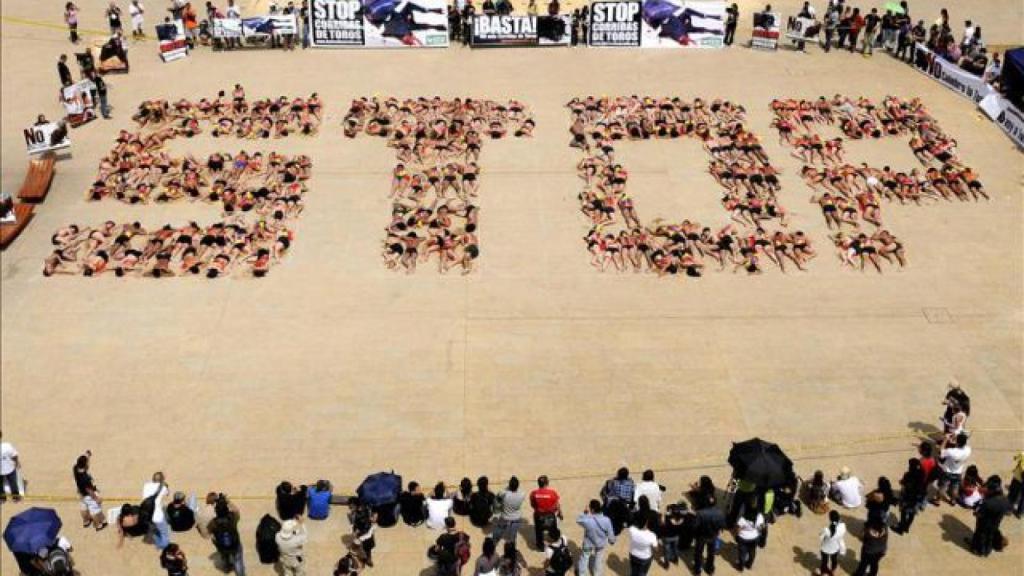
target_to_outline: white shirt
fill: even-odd
[[[630,555],[641,560],[646,560],[652,558],[654,549],[657,545],[657,537],[652,531],[645,529],[640,529],[634,526],[629,527],[630,544],[629,551]]]
[[[838,480],[832,483],[832,492],[838,494],[839,503],[846,508],[856,508],[862,505],[862,493],[863,485],[858,477],[852,476],[844,480]]]
[[[847,532],[845,523],[838,522],[834,536],[826,525],[820,536],[821,545],[820,549],[822,553],[829,554],[844,554],[846,549],[845,541],[844,539]]]
[[[451,498],[440,499],[428,498],[426,501],[428,516],[426,523],[429,528],[434,529],[441,530],[445,529],[445,520],[450,514],[453,506],[453,502]]]
[[[966,462],[971,454],[971,446],[965,446],[962,448],[951,447],[942,450],[940,454],[940,461],[942,469],[949,474],[963,474]]]
[[[240,19],[241,17],[240,11],[237,6],[232,5],[227,7],[226,12],[226,17],[229,19]]]
[[[141,17],[144,11],[144,6],[140,3],[138,4],[131,4],[129,7],[129,12],[130,16],[134,19]]]
[[[13,473],[16,469],[16,463],[14,459],[18,457],[18,453],[11,443],[4,442],[0,444],[0,474],[5,476]]]
[[[737,521],[736,525],[737,531],[737,538],[747,541],[752,541],[757,539],[760,535],[765,523],[763,515],[758,513],[753,522],[741,516]]]
[[[155,493],[160,489],[160,493],[156,499],[153,516],[153,523],[162,523],[165,521],[164,500],[167,497],[168,491],[166,484],[162,485],[155,482],[146,482],[142,489],[142,498],[145,499]]]
[[[647,497],[652,510],[659,510],[662,494],[660,486],[654,481],[641,481],[636,487],[634,495],[634,501],[639,502],[640,495]]]

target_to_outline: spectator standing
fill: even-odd
[[[299,17],[302,34],[302,45],[303,49],[308,49],[311,45],[311,33],[312,31],[309,25],[309,7],[308,0],[302,0],[299,10]]]
[[[865,19],[861,13],[859,8],[854,8],[849,21],[849,42],[848,49],[852,54],[857,48],[857,44],[859,35],[865,25]]]
[[[560,14],[560,5],[559,0],[550,0],[547,7],[547,12],[549,16],[556,16]]]
[[[496,497],[489,489],[489,479],[485,476],[480,476],[477,481],[477,490],[470,495],[469,504],[469,514],[470,522],[475,526],[479,528],[484,528],[490,524],[495,504]]]
[[[495,543],[492,538],[488,537],[483,540],[481,555],[478,558],[474,569],[473,576],[498,576],[499,566],[501,562],[501,558],[497,553],[497,549]]]
[[[826,10],[824,27],[825,37],[825,42],[823,48],[824,52],[830,52],[834,38],[838,29],[840,18],[840,7],[833,6]]]
[[[167,571],[167,576],[188,576],[188,565],[186,555],[177,544],[169,543],[161,552],[159,558],[161,568]]]
[[[170,528],[167,522],[165,511],[164,501],[168,493],[168,489],[163,472],[155,472],[152,477],[151,481],[144,484],[142,488],[142,500],[153,498],[152,514],[149,523],[154,545],[162,551],[170,542]]]
[[[730,46],[733,44],[735,35],[736,28],[738,24],[739,14],[738,4],[734,3],[726,10],[727,15],[725,25],[724,44]]]
[[[280,556],[278,564],[281,576],[305,576],[304,546],[308,538],[305,527],[300,516],[293,519],[285,520],[282,524],[281,529],[274,538],[280,552]]]
[[[545,576],[563,576],[572,568],[573,564],[571,553],[568,547],[568,542],[562,535],[559,529],[556,527],[548,531],[545,536],[546,540],[544,549],[545,557],[543,565]]]
[[[213,536],[210,531],[210,527],[213,521],[216,517],[216,505],[221,495],[215,492],[209,492],[206,496],[204,503],[196,512],[197,520],[197,528],[200,534],[204,538],[209,539]]]
[[[936,497],[935,503],[944,496],[945,500],[950,504],[955,504],[961,481],[967,462],[971,455],[971,447],[967,445],[968,439],[967,435],[961,432],[952,440],[948,435],[944,438],[941,446],[939,459],[941,470],[938,486],[939,492]]]
[[[1010,502],[1002,492],[1002,479],[998,476],[991,476],[986,482],[986,495],[984,499],[975,510],[976,524],[974,535],[968,542],[973,552],[980,556],[988,556],[995,547],[1001,548],[1002,536],[999,529],[1004,516],[1011,510]]]
[[[576,522],[584,529],[583,538],[577,572],[578,576],[603,576],[605,564],[605,555],[608,546],[615,543],[615,533],[611,522],[602,512],[602,506],[599,500],[590,500],[588,507],[578,516]]]
[[[650,469],[643,471],[642,480],[637,486],[634,495],[635,502],[639,502],[640,497],[646,496],[651,508],[656,511],[660,510],[663,489],[655,480],[654,472]]]
[[[69,30],[70,40],[73,44],[77,44],[79,42],[78,29],[78,16],[79,8],[72,2],[67,2],[65,6],[64,18]]]
[[[891,506],[897,502],[889,479],[883,476],[878,479],[877,488],[865,496],[865,503],[867,510],[867,522],[870,523],[874,521],[888,525],[889,515]]]
[[[93,526],[97,532],[107,527],[102,508],[102,499],[99,495],[98,490],[89,471],[92,453],[88,450],[78,457],[73,468],[73,474],[80,501],[80,506],[84,529]]]
[[[748,506],[736,522],[735,528],[735,535],[738,548],[738,561],[737,570],[741,572],[747,569],[752,569],[760,539],[766,529],[764,517],[755,507]]]
[[[57,66],[58,75],[62,86],[69,86],[73,83],[73,79],[71,71],[67,64],[67,54],[62,54],[59,58]]]
[[[456,522],[454,517],[449,516],[444,519],[444,532],[437,539],[430,552],[437,564],[437,576],[456,576],[460,573],[461,567],[468,558],[469,537],[456,528]]]
[[[658,545],[657,535],[648,527],[647,518],[641,518],[628,528],[630,543],[629,548],[630,576],[647,576],[653,562],[654,552]]]
[[[687,521],[692,519],[693,515],[688,513],[686,502],[681,502],[676,504],[670,504],[667,508],[664,521],[658,533],[663,551],[664,567],[668,568],[670,564],[675,564],[679,562],[681,548],[688,548],[692,543],[692,523]]]
[[[123,23],[121,17],[122,15],[121,10],[114,1],[111,1],[108,6],[105,13],[108,23],[111,36],[123,30]]]
[[[605,512],[612,524],[615,535],[619,534],[627,523],[632,512],[634,504],[634,497],[636,486],[630,475],[628,468],[622,467],[617,472],[615,477],[606,481],[601,492]]]
[[[819,572],[821,576],[834,576],[838,563],[838,558],[846,553],[845,537],[847,533],[846,525],[842,521],[838,511],[832,510],[829,514],[829,524],[822,531],[819,537],[820,543],[820,565]]]
[[[522,507],[526,497],[520,489],[518,477],[511,476],[505,489],[498,492],[496,496],[497,520],[492,536],[496,543],[503,541],[510,542],[514,546],[516,542],[519,526],[522,521]]]
[[[530,492],[530,503],[534,513],[533,517],[534,521],[535,545],[539,550],[543,550],[545,545],[544,533],[557,527],[558,521],[562,516],[560,505],[560,500],[558,492],[549,487],[549,478],[545,475],[541,475],[537,480],[538,487]]]
[[[417,526],[423,523],[426,518],[426,499],[418,483],[414,481],[410,481],[407,486],[407,490],[401,493],[399,497],[399,509],[403,522],[410,526]]]
[[[165,513],[168,525],[173,532],[186,532],[192,529],[196,524],[196,519],[195,512],[186,499],[186,494],[180,491],[173,494],[172,501],[167,507]]]
[[[698,576],[704,572],[708,574],[714,574],[715,569],[714,565],[720,533],[726,527],[726,518],[724,513],[716,507],[709,507],[697,511],[695,547],[694,556],[694,573]]]
[[[357,576],[362,568],[362,565],[358,558],[354,545],[348,551],[337,563],[332,576]]]
[[[860,479],[853,475],[848,467],[843,467],[836,481],[831,484],[830,495],[834,501],[845,508],[856,508],[861,506],[863,502],[863,484]]]
[[[435,486],[431,497],[426,499],[427,515],[426,523],[428,528],[439,530],[444,529],[446,525],[446,519],[451,516],[453,508],[453,500],[447,493],[444,482],[438,482]]]
[[[355,515],[353,522],[353,532],[354,542],[358,544],[361,550],[363,563],[369,567],[373,567],[372,552],[375,547],[375,532],[376,516],[368,506],[360,505]]]
[[[920,503],[924,500],[926,487],[925,475],[919,459],[913,458],[908,461],[908,469],[904,474],[900,481],[901,490],[899,502],[900,516],[899,522],[894,531],[898,534],[908,533],[917,514]]]
[[[875,44],[878,38],[881,21],[877,9],[872,8],[870,13],[864,18],[864,34],[862,44],[862,53],[866,55],[873,55]]]
[[[0,442],[0,503],[6,502],[7,495],[5,486],[9,486],[13,501],[19,502],[22,498],[19,486],[18,470],[20,469],[21,465],[18,452],[13,445],[7,442]],[[2,432],[0,432],[0,439],[2,439]]]
[[[237,527],[240,519],[240,515],[237,510],[228,500],[226,496],[219,494],[215,506],[215,512],[216,516],[210,525],[210,531],[215,548],[221,558],[224,565],[235,572],[236,576],[245,576],[245,570],[243,548]]]
[[[104,119],[110,119],[110,108],[108,102],[107,85],[101,76],[94,69],[89,72],[89,78],[95,86],[95,90],[99,103],[100,111]]]
[[[1019,519],[1024,515],[1024,451],[1016,453],[1013,460],[1014,464],[1011,481],[1009,487],[1008,500],[1011,506],[1011,509],[1015,517]]]
[[[886,524],[869,523],[865,526],[859,563],[853,576],[873,576],[879,574],[879,563],[887,552],[888,530]]]
[[[144,25],[144,15],[145,11],[144,7],[139,0],[133,0],[129,6],[129,14],[132,26],[132,38],[135,40],[140,40],[145,38]]]

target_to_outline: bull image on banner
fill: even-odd
[[[309,26],[312,47],[445,47],[449,44],[448,7],[444,0],[313,0],[309,14]]]
[[[588,42],[589,46],[604,47],[639,47],[641,43],[641,10],[642,4],[639,0],[623,1],[613,1],[599,0],[591,4],[589,22],[589,35]]]
[[[473,20],[471,44],[475,47],[528,46],[568,46],[571,42],[572,23],[570,15],[543,16],[500,15],[477,15]]]
[[[721,48],[724,44],[726,6],[724,1],[658,0],[644,0],[642,7],[642,26],[641,45],[646,48],[671,48],[684,47],[707,48]]]

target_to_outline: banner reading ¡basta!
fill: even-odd
[[[641,43],[641,8],[642,4],[639,0],[625,1],[611,1],[599,0],[590,5],[588,45],[596,47],[639,47]]]
[[[662,0],[645,0],[642,5],[641,46],[645,48],[721,48],[724,44],[726,5],[724,1]]]
[[[541,46],[569,46],[571,42],[571,15],[547,16],[501,15],[476,15],[473,20],[471,43],[472,47]]]
[[[312,0],[309,13],[309,30],[311,45],[318,48],[399,47],[446,47],[449,43],[448,10],[445,0]]]

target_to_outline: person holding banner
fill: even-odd
[[[725,45],[730,46],[733,44],[739,17],[739,9],[737,4],[735,2],[726,10],[727,16],[725,27],[725,35],[723,41]]]

